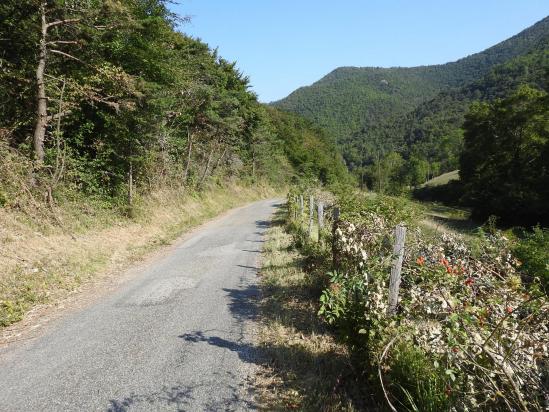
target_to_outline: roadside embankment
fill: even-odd
[[[255,200],[272,196],[275,190],[263,185],[247,186],[234,182],[221,185],[213,185],[200,192],[187,192],[180,190],[159,189],[136,200],[130,218],[106,205],[83,198],[63,201],[51,208],[44,207],[33,216],[26,210],[15,208],[0,208],[0,329],[21,320],[31,311],[50,305],[102,278],[117,273],[158,248],[171,242],[187,230],[227,210]]]

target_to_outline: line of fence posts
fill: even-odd
[[[314,224],[314,218],[315,204],[316,204],[317,219],[318,231],[317,240],[319,243],[322,239],[322,230],[325,224],[324,217],[324,206],[323,202],[319,201],[315,201],[314,196],[311,195],[309,198],[309,210],[308,233],[310,239],[312,236]],[[295,206],[293,216],[294,220],[300,220],[303,218],[304,206],[304,199],[303,195],[295,195],[293,199]],[[299,217],[298,214],[298,208],[299,210]]]
[[[398,299],[401,280],[401,275],[405,249],[406,227],[402,224],[400,224],[395,227],[395,240],[393,246],[392,254],[393,258],[392,263],[389,281],[389,290],[387,315],[391,316],[395,314],[398,304]],[[340,265],[339,256],[337,245],[337,231],[340,220],[340,211],[339,207],[334,207],[332,214],[332,264],[333,270],[338,270]]]
[[[398,304],[398,299],[401,280],[401,274],[405,248],[406,227],[402,224],[395,226],[395,240],[392,251],[393,257],[389,281],[389,292],[387,314],[390,316],[395,314]],[[340,207],[334,206],[332,210],[332,263],[334,271],[339,268],[339,259],[337,247],[337,233],[340,217]],[[318,237],[318,241],[321,242],[321,233],[324,226],[324,204],[317,200]],[[312,194],[309,199],[309,215],[308,234],[310,239],[312,236],[314,217],[314,209],[315,201]],[[304,210],[304,203],[303,194],[295,197],[296,204],[299,201],[300,219],[302,219]]]

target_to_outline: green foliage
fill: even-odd
[[[511,94],[521,85],[529,85],[536,88],[544,88],[546,70],[549,68],[549,42],[537,44],[535,50],[523,56],[517,57],[503,64],[496,66],[484,76],[471,83],[456,89],[442,92],[433,99],[423,103],[397,123],[386,126],[392,128],[405,145],[405,153],[415,153],[419,154],[431,162],[438,162],[442,166],[438,172],[446,172],[457,168],[459,164],[459,156],[463,147],[463,127],[465,116],[472,102],[478,100],[489,102],[498,98],[503,98]]]
[[[341,156],[335,146],[321,129],[313,126],[311,122],[296,115],[271,108],[267,108],[272,129],[283,141],[282,148],[291,165],[296,169],[301,180],[311,185],[317,182],[327,185],[338,183],[350,183],[350,177],[345,167]]]
[[[344,188],[337,195],[340,203],[345,206],[341,211],[341,218],[357,223],[361,223],[370,218],[371,214],[375,214],[383,216],[390,225],[394,226],[402,222],[407,222],[412,224],[416,224],[422,212],[421,208],[416,204],[404,198],[399,197],[376,195],[358,191],[351,191]]]
[[[491,215],[497,215],[503,224],[533,225],[540,223],[545,225],[549,224],[549,211],[547,207],[549,200],[549,171],[547,167],[549,163],[549,101],[546,93],[525,86],[507,99],[499,100],[492,104],[474,104],[467,116],[465,127],[465,147],[461,159],[460,175],[464,186],[466,200],[473,208],[473,217],[483,221]]]
[[[392,382],[395,382],[394,386],[395,396],[398,403],[405,410],[417,412],[435,412],[449,410],[455,400],[452,392],[448,390],[448,385],[445,371],[436,361],[436,363],[421,350],[408,343],[401,343],[394,351],[391,361],[391,367],[388,373]]]
[[[355,365],[363,370],[364,376],[378,377],[379,394],[398,409],[417,411],[460,410],[543,409],[544,357],[531,357],[532,347],[544,354],[547,340],[547,328],[542,324],[549,308],[546,297],[536,284],[523,283],[516,268],[520,266],[512,251],[514,245],[496,229],[493,218],[473,241],[445,232],[427,239],[415,223],[419,217],[406,203],[393,198],[348,192],[336,194],[342,212],[330,243],[332,247],[322,255],[334,268],[326,277],[327,284],[320,297],[319,315],[336,330],[351,351]],[[408,227],[398,302],[395,311],[389,311],[389,277],[393,263],[394,226],[402,222]],[[537,232],[532,239],[530,255],[536,254],[536,249],[547,248],[547,234]],[[542,253],[538,261],[530,261],[534,265],[547,260],[546,253]],[[315,267],[326,267],[326,263],[317,259]],[[302,248],[304,254],[309,255],[309,248]],[[375,392],[375,381],[369,390]]]
[[[490,101],[508,96],[521,85],[527,84],[540,89],[545,83],[545,74],[549,66],[549,18],[545,18],[517,35],[482,52],[444,65],[403,68],[363,68],[345,67],[337,69],[309,87],[300,88],[281,101],[272,103],[277,107],[303,115],[326,129],[341,148],[346,163],[364,186],[383,192],[397,193],[418,185],[435,176],[458,168],[460,154],[463,148],[463,123],[470,104],[475,100]],[[394,152],[399,153],[406,164],[397,172],[383,176],[379,169],[382,159]]]
[[[182,20],[170,12],[166,0],[117,0],[80,2],[70,5],[62,0],[46,2],[47,22],[70,20],[70,23],[53,25],[48,32],[48,50],[45,71],[49,121],[45,144],[45,164],[34,173],[37,186],[47,186],[53,191],[60,184],[90,195],[114,199],[113,204],[128,197],[130,172],[136,190],[147,191],[159,185],[202,187],[209,180],[234,178],[252,181],[266,180],[283,186],[295,178],[321,181],[327,183],[349,179],[340,156],[322,133],[303,120],[262,106],[249,88],[249,81],[236,67],[235,63],[226,61],[202,42],[177,31],[176,26]],[[0,4],[0,136],[14,149],[32,158],[31,139],[35,122],[37,86],[35,77],[41,32],[39,0],[11,1]]]
[[[547,294],[549,291],[549,230],[535,227],[532,232],[526,232],[522,234],[522,238],[517,243],[514,252],[521,263],[520,270],[528,282],[539,282]]]

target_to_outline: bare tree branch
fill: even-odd
[[[50,27],[53,27],[59,25],[67,24],[79,22],[82,19],[63,19],[65,20],[60,20],[48,23],[46,26],[49,30]]]
[[[48,50],[52,53],[61,55],[71,59],[73,59],[81,63],[85,63],[80,59],[67,53],[63,52],[59,50],[54,49],[50,49]]]
[[[59,40],[55,41],[49,41],[45,44],[51,45],[62,44],[79,44],[78,41],[66,41]]]

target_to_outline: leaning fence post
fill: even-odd
[[[314,210],[314,198],[311,194],[309,201],[309,227],[308,229],[309,239],[312,235],[313,226]]]
[[[396,311],[398,300],[399,290],[401,279],[401,273],[404,254],[404,250],[406,231],[406,227],[400,223],[395,229],[395,241],[393,249],[393,258],[389,286],[389,303],[387,311],[387,315],[393,315]]]
[[[332,217],[333,217],[332,232],[332,260],[333,270],[337,270],[339,265],[339,261],[337,253],[337,236],[336,232],[338,227],[340,212],[339,207],[334,207]]]

